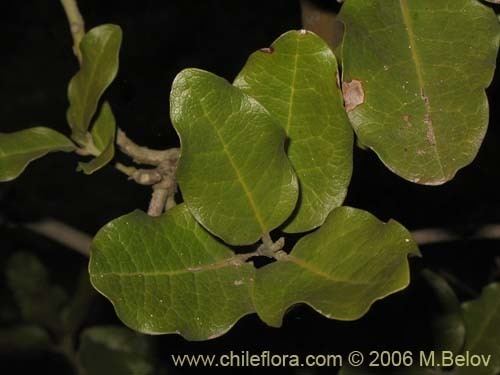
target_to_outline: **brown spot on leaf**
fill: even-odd
[[[354,110],[358,106],[364,103],[364,92],[361,81],[355,80],[350,81],[352,82],[342,82],[342,88],[344,100],[344,104],[347,112]]]
[[[403,114],[403,119],[405,123],[408,127],[412,127],[412,123],[410,121],[410,115],[405,114],[404,116]]]
[[[436,140],[434,132],[431,126],[428,126],[427,132],[426,136],[429,143],[430,144],[434,146],[436,145]]]
[[[271,47],[267,48],[262,48],[261,47],[260,52],[272,54],[274,51],[275,50]]]
[[[426,136],[428,141],[432,146],[436,146],[436,139],[431,116],[431,108],[429,98],[425,93],[423,89],[421,89],[421,97],[424,103],[425,108],[425,112],[423,121],[424,123],[427,127],[427,132]]]

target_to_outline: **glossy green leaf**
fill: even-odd
[[[108,102],[105,102],[93,126],[91,133],[94,146],[100,153],[98,156],[89,162],[83,162],[79,163],[79,168],[86,174],[91,174],[103,167],[113,159],[115,151],[115,144],[114,146],[116,131],[116,124],[114,116],[110,106]]]
[[[76,147],[70,140],[63,135],[51,129],[43,127],[32,128],[12,133],[0,133],[0,181],[8,181],[17,178],[24,170],[30,162],[43,156],[50,152],[59,151],[73,151]]]
[[[93,375],[107,375],[111,374],[130,375],[152,375],[156,374],[155,369],[154,353],[150,337],[136,333],[124,327],[114,326],[99,326],[89,328],[83,331],[80,337],[80,346],[78,354],[80,364],[86,371],[86,373]]]
[[[500,27],[493,10],[475,0],[349,0],[343,6],[340,17],[347,27],[343,45],[343,90],[349,117],[358,136],[363,144],[374,150],[387,167],[405,179],[421,184],[436,185],[451,180],[459,169],[469,164],[475,157],[485,134],[488,123],[488,104],[484,90],[492,80],[498,47]]]
[[[6,271],[6,281],[20,309],[23,319],[27,322],[39,324],[49,329],[53,332],[59,332],[61,328],[60,319],[60,313],[67,300],[67,296],[64,290],[60,286],[51,284],[47,270],[34,254],[23,252],[16,252],[8,260]]]
[[[73,138],[77,141],[81,142],[85,140],[84,136],[91,123],[93,117],[97,109],[98,103],[101,96],[114,79],[118,71],[119,57],[119,53],[122,37],[122,33],[119,26],[109,24],[96,27],[86,33],[80,44],[80,48],[82,55],[82,62],[80,70],[71,80],[68,89],[68,96],[70,104],[67,114],[67,120],[73,132]]]
[[[490,356],[490,360],[487,366],[470,367],[458,367],[456,373],[459,375],[498,375],[500,371],[500,283],[494,283],[485,288],[480,298],[474,301],[468,302],[463,305],[464,314],[466,326],[466,340],[464,352],[468,352],[472,355],[482,355],[486,357]]]
[[[252,264],[241,263],[241,259],[202,228],[192,216],[186,206],[182,204],[170,210],[162,216],[153,218],[140,211],[136,211],[113,221],[100,230],[93,242],[89,270],[93,286],[114,304],[117,314],[126,325],[141,332],[153,334],[168,333],[179,333],[189,340],[202,340],[216,337],[223,334],[241,317],[254,311],[250,293],[254,272]]]
[[[383,223],[367,212],[347,207],[341,207],[332,211],[322,227],[315,232],[304,237],[296,244],[292,252],[279,261],[258,269],[255,284],[255,304],[258,315],[269,325],[279,327],[282,323],[283,314],[293,305],[299,303],[306,303],[328,318],[343,320],[354,320],[364,315],[375,301],[405,288],[409,282],[409,267],[407,258],[409,254],[418,254],[418,249],[409,232],[397,222],[393,221]]]
[[[184,199],[195,218],[205,227],[228,243],[238,245],[255,243],[262,235],[282,224],[291,214],[296,204],[298,193],[297,179],[284,151],[285,132],[259,103],[223,79],[205,71],[189,69],[180,73],[174,81],[171,96],[171,119],[181,139],[181,155],[177,172],[177,176]]]
[[[300,196],[296,211],[284,230],[288,232],[302,232],[310,230],[322,224],[331,210],[341,205],[345,197],[352,172],[352,158],[353,134],[343,106],[342,94],[338,85],[339,79],[336,59],[329,47],[323,40],[311,32],[301,31],[290,31],[278,38],[269,49],[254,52],[233,84],[259,101],[279,122],[288,135],[287,153],[299,180]]]

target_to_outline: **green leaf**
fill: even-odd
[[[24,252],[16,252],[9,258],[6,269],[6,277],[7,283],[21,311],[23,317],[26,322],[30,322],[42,325],[53,332],[58,332],[61,330],[60,315],[62,308],[67,301],[67,295],[61,287],[51,284],[47,271],[43,264],[32,254]]]
[[[204,340],[222,335],[241,317],[254,311],[250,293],[255,268],[250,263],[245,264],[226,247],[202,228],[191,215],[183,203],[159,217],[153,218],[140,211],[136,211],[113,221],[100,230],[93,242],[89,270],[93,286],[112,302],[120,319],[128,326],[143,333],[157,334],[166,333],[178,333],[190,340]]]
[[[430,333],[433,338],[433,345],[432,350],[439,351],[451,351],[455,354],[459,354],[463,348],[465,337],[465,325],[460,303],[453,290],[444,279],[437,274],[427,269],[421,272],[422,277],[426,283],[427,298],[426,303],[431,311],[430,322]]]
[[[75,145],[67,138],[63,135],[51,129],[43,127],[36,127],[12,133],[0,133],[0,181],[9,181],[18,177],[24,170],[30,162],[43,156],[50,152],[59,151],[69,152],[75,150]]]
[[[94,124],[91,132],[93,143],[96,148],[100,153],[98,156],[89,162],[80,162],[78,169],[83,171],[87,175],[91,174],[103,167],[113,159],[115,151],[115,146],[114,146],[116,130],[116,124],[114,116],[110,106],[108,102],[105,102]]]
[[[311,32],[301,31],[290,31],[278,38],[269,49],[264,49],[256,52],[252,55],[234,83],[238,87],[256,99],[276,118],[287,133],[289,143],[287,149],[287,153],[299,179],[300,191],[299,203],[295,213],[284,230],[288,232],[303,232],[316,228],[322,224],[331,210],[341,205],[345,198],[352,171],[353,134],[343,106],[342,94],[338,85],[339,79],[336,59],[329,47],[323,40]]]
[[[322,227],[315,232],[304,237],[296,244],[290,255],[286,255],[279,261],[258,269],[255,284],[255,304],[257,312],[263,321],[272,326],[281,327],[283,315],[291,306],[298,303],[306,303],[328,318],[343,320],[351,320],[358,319],[368,311],[373,302],[405,288],[409,282],[409,267],[407,259],[408,254],[418,254],[418,249],[409,232],[397,222],[383,223],[367,212],[347,207],[341,207],[332,211]]]
[[[494,283],[487,286],[478,300],[468,302],[463,304],[463,308],[466,326],[466,334],[465,353],[469,352],[472,355],[482,355],[486,357],[491,356],[488,366],[471,367],[461,367],[457,368],[457,375],[498,375],[500,371],[500,283]]]
[[[117,74],[119,61],[119,52],[122,39],[122,33],[119,26],[109,24],[96,27],[86,33],[80,44],[80,48],[82,55],[82,62],[80,70],[71,80],[68,89],[68,96],[70,104],[67,114],[67,120],[73,132],[72,136],[77,142],[85,142],[85,135],[91,123],[93,117],[96,111],[99,100],[105,90],[111,83]]]
[[[472,162],[477,153],[485,134],[488,123],[488,104],[484,90],[492,80],[498,47],[500,26],[493,11],[476,0],[350,0],[343,5],[340,17],[347,27],[343,45],[343,88],[349,117],[358,136],[363,144],[374,150],[388,168],[405,179],[421,184],[438,185],[452,179],[458,170]]]
[[[284,151],[285,132],[258,102],[224,80],[210,73],[195,69],[188,69],[180,73],[174,81],[171,96],[171,119],[181,139],[181,155],[177,172],[177,176],[184,199],[195,218],[210,231],[232,245],[254,244],[261,236],[283,223],[291,214],[296,204],[298,193],[297,179]]]
[[[112,326],[99,326],[89,328],[82,332],[80,339],[81,344],[79,350],[78,356],[81,364],[88,374],[97,375],[119,374],[122,375],[151,375],[155,374],[155,364],[153,358],[153,350],[150,337],[138,334],[124,327]]]

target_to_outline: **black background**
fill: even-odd
[[[198,67],[232,80],[254,50],[267,46],[282,33],[301,26],[299,3],[291,0],[255,1],[214,0],[194,1],[181,0],[157,1],[80,0],[80,6],[88,28],[105,23],[115,23],[122,27],[124,34],[119,75],[105,96],[111,103],[119,125],[138,143],[158,148],[177,145],[177,138],[169,120],[169,90],[174,77],[183,68]],[[75,171],[77,159],[74,155],[55,154],[31,164],[25,173],[15,181],[0,185],[0,267],[11,252],[22,248],[36,252],[53,272],[53,279],[71,285],[79,268],[85,266],[85,259],[20,228],[15,224],[50,216],[92,234],[109,221],[136,208],[147,208],[150,190],[130,182],[112,168],[107,168],[89,177]],[[430,227],[447,228],[466,238],[484,224],[500,223],[500,160],[498,119],[499,83],[497,74],[488,92],[491,111],[490,125],[486,139],[475,161],[459,172],[453,181],[438,187],[426,187],[407,182],[388,171],[373,153],[355,149],[354,172],[346,204],[367,210],[384,220],[395,218],[411,230]],[[9,132],[37,125],[49,126],[68,134],[65,118],[67,83],[77,69],[66,19],[59,1],[3,1],[0,5],[0,132]],[[428,302],[419,288],[418,279],[409,290],[377,303],[366,317],[357,322],[339,322],[328,320],[306,307],[295,308],[287,316],[281,329],[268,328],[254,315],[245,317],[225,336],[208,342],[192,343],[174,335],[159,338],[159,353],[166,366],[170,366],[169,353],[222,353],[248,349],[256,353],[266,349],[279,353],[342,353],[351,349],[404,348],[420,348],[430,340],[424,317]],[[491,278],[494,257],[500,254],[498,242],[464,240],[459,242],[423,247],[423,260],[411,261],[414,271],[426,266],[436,271],[450,272],[478,293]],[[103,299],[98,299],[91,312],[87,323],[116,322],[111,306]],[[10,360],[4,362],[22,369],[22,363]],[[472,298],[457,287],[459,298]],[[40,366],[55,366],[39,358]],[[191,369],[175,369],[176,373],[190,373]]]

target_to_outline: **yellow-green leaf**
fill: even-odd
[[[254,268],[251,263],[244,263],[228,248],[202,228],[192,216],[185,205],[181,204],[159,217],[151,217],[140,211],[136,211],[113,221],[100,230],[93,241],[89,270],[93,286],[112,302],[120,319],[128,326],[138,331],[151,334],[178,333],[190,340],[203,340],[216,337],[223,334],[244,315],[255,312],[250,292],[253,284]]]
[[[107,164],[113,159],[115,151],[115,146],[116,124],[114,116],[110,106],[108,102],[105,102],[102,107],[100,112],[93,126],[91,133],[93,144],[100,154],[89,162],[80,162],[78,168],[82,170],[86,174],[91,174],[98,170]]]
[[[364,315],[375,301],[405,288],[409,283],[409,267],[407,258],[409,254],[419,254],[418,249],[410,234],[405,228],[395,221],[384,223],[367,212],[348,207],[339,207],[330,214],[324,224],[317,231],[302,238],[295,246],[291,253],[278,261],[258,269],[255,284],[255,303],[257,314],[269,325],[279,327],[282,323],[283,316],[290,307],[299,303],[306,303],[328,318],[343,320],[354,320]]]
[[[291,214],[296,204],[298,193],[297,179],[284,151],[285,133],[261,104],[223,79],[207,72],[195,69],[187,69],[180,73],[174,81],[171,96],[171,119],[181,139],[181,153],[177,176],[183,197],[195,218],[210,231],[230,244],[241,245],[254,243],[264,234],[282,224]]]
[[[119,61],[119,53],[122,37],[122,33],[119,26],[109,24],[96,27],[86,33],[80,44],[80,48],[82,55],[82,62],[80,70],[71,80],[68,89],[68,96],[70,104],[67,114],[67,120],[73,132],[72,137],[77,141],[81,142],[85,140],[85,135],[91,123],[93,117],[97,109],[98,103],[104,91],[111,83],[117,74]]]
[[[287,153],[299,180],[300,196],[297,208],[293,216],[284,229],[288,232],[302,232],[313,229],[322,224],[331,210],[341,205],[345,197],[352,172],[352,158],[353,134],[342,102],[336,58],[326,43],[314,33],[303,31],[289,31],[275,41],[270,48],[253,53],[233,84],[259,101],[278,121],[288,135]]]
[[[17,178],[24,170],[30,162],[43,156],[50,152],[61,151],[69,152],[75,150],[75,146],[68,138],[54,130],[44,127],[36,127],[12,133],[0,133],[0,181],[8,181]]]
[[[500,26],[493,10],[476,0],[348,0],[343,7],[339,16],[346,26],[342,55],[344,96],[349,117],[362,144],[374,150],[386,166],[401,177],[420,184],[437,185],[452,179],[458,170],[472,162],[478,151],[488,126],[488,103],[484,90],[492,80],[499,42]]]

